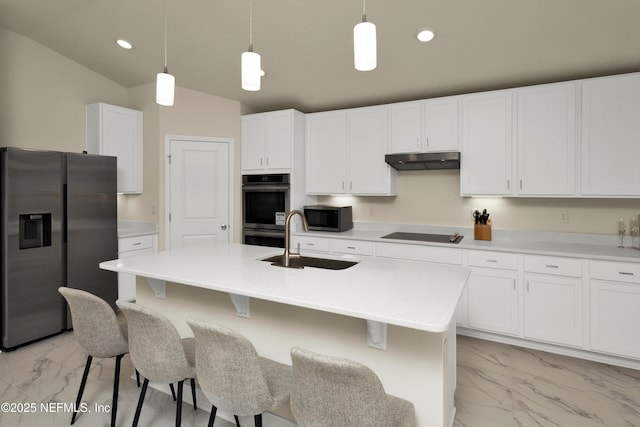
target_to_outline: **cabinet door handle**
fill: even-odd
[[[267,156],[266,161],[266,165],[269,166],[269,159]]]
[[[507,190],[510,190],[510,180],[507,180]]]
[[[353,246],[348,246],[347,249],[354,250],[357,248]]]
[[[530,288],[529,281],[527,281],[526,287],[526,291],[529,292]]]
[[[499,261],[495,259],[487,259],[486,262],[495,263],[496,263]]]
[[[133,243],[132,246],[138,246],[142,244],[141,242],[135,242],[137,243]]]
[[[560,267],[557,265],[545,265],[546,268],[552,268],[557,269]]]
[[[634,273],[632,272],[617,272],[621,275],[634,276]]]
[[[260,166],[263,166],[263,158],[260,158]]]
[[[523,184],[523,182],[521,179],[519,182],[519,186],[522,191]]]
[[[313,246],[316,244],[312,243],[307,243],[307,246]]]
[[[426,141],[426,146],[429,147],[429,139],[427,136]]]

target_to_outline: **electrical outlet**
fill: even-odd
[[[561,210],[560,213],[560,222],[563,223],[567,223],[569,222],[568,211],[564,210]]]

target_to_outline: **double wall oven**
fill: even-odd
[[[285,217],[290,208],[290,185],[289,174],[266,174],[262,175],[243,175],[242,189],[243,205],[243,243],[263,246],[284,247],[285,233]]]

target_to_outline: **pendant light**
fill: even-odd
[[[165,106],[174,106],[175,77],[168,73],[167,62],[167,0],[165,0],[164,5],[164,71],[157,74],[156,91],[156,103]]]
[[[354,26],[354,65],[357,71],[369,71],[375,69],[377,65],[377,54],[376,25],[367,21],[366,16],[366,0],[363,0],[363,7],[362,22]]]
[[[259,54],[253,51],[252,38],[252,0],[249,0],[249,46],[248,51],[242,53],[241,58],[241,83],[242,89],[249,91],[259,91],[261,87],[261,78],[262,74],[261,67],[261,59]]]

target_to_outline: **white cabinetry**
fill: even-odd
[[[512,148],[513,90],[502,90],[462,96],[462,143],[461,166],[461,195],[512,195]]]
[[[390,105],[391,111],[391,153],[431,152],[436,151],[457,151],[459,147],[458,115],[459,111],[458,105],[459,97],[444,97],[425,100],[399,103]]]
[[[585,80],[582,84],[582,196],[638,197],[640,191],[640,73],[626,75]]]
[[[624,357],[640,358],[640,334],[637,329],[640,324],[640,264],[597,261],[590,261],[590,335],[591,349]]]
[[[519,331],[518,322],[519,311],[518,306],[518,255],[505,253],[478,251],[468,251],[468,265],[472,268],[467,287],[467,314],[469,327],[477,329],[511,335],[517,335]]]
[[[516,191],[518,195],[529,196],[574,196],[576,192],[576,100],[577,82],[562,83],[527,87],[516,90],[517,102],[517,174]]]
[[[103,103],[94,103],[86,106],[86,149],[89,154],[99,154],[117,157],[117,192],[122,193],[142,193],[143,186],[142,145],[142,112],[130,109]]]
[[[389,121],[388,106],[379,106],[310,114],[306,116],[307,123],[306,194],[396,195],[396,172],[385,163],[384,156],[388,152],[389,132]]]
[[[264,113],[246,115],[242,117],[242,174],[263,173],[290,173],[294,162],[295,150],[303,150],[304,126],[304,114],[294,110],[283,110]]]
[[[291,246],[295,251],[299,244],[301,253],[317,252],[322,253],[349,254],[356,255],[373,256],[374,250],[374,243],[369,241],[342,239],[336,239],[299,235],[291,236]]]
[[[121,238],[118,241],[118,257],[122,259],[157,252],[157,234],[151,234],[149,235],[137,236]],[[132,274],[122,273],[118,273],[118,298],[125,300],[136,300],[136,276]]]
[[[582,293],[583,285],[581,260],[554,257],[528,256],[524,258],[525,281],[524,304],[524,336],[528,338],[573,346],[583,346],[583,302]]]

